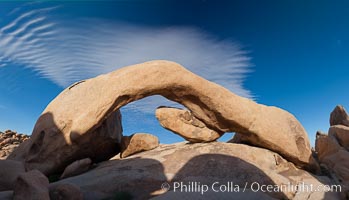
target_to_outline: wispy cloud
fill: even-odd
[[[32,69],[41,76],[49,79],[60,86],[65,87],[76,81],[112,71],[124,66],[156,59],[165,59],[178,62],[193,72],[207,79],[222,85],[237,94],[245,97],[252,98],[251,92],[243,87],[243,82],[250,69],[250,58],[247,53],[238,43],[228,40],[220,40],[194,27],[150,27],[98,19],[74,19],[74,22],[61,18],[56,13],[55,17],[50,16],[50,11],[54,11],[58,7],[40,8],[25,12],[19,9],[9,15],[14,18],[0,27],[0,68],[9,63],[16,63]],[[132,103],[126,108],[140,110],[146,112],[153,112],[154,108],[160,105],[169,104],[163,98],[151,97],[136,103]]]

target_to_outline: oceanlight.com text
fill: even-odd
[[[245,192],[247,191],[268,193],[289,192],[341,192],[342,189],[340,185],[329,185],[319,184],[315,185],[302,182],[295,184],[288,183],[283,185],[263,184],[256,182],[249,183],[247,182],[243,185],[234,184],[234,182],[226,182],[222,183],[218,182],[215,182],[211,184],[203,184],[199,182],[193,182],[176,182],[168,183],[166,182],[161,185],[161,188],[166,191],[170,190],[174,192],[195,193],[199,193],[203,195],[207,192],[228,192],[232,193],[237,192]]]

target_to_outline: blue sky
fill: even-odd
[[[349,107],[348,79],[349,65],[349,15],[347,11],[349,1],[262,1],[204,1],[153,1],[58,1],[46,2],[0,1],[0,130],[11,129],[30,134],[36,120],[47,104],[67,86],[77,80],[93,77],[99,74],[110,72],[123,66],[155,59],[169,59],[180,63],[192,71],[210,80],[221,84],[237,94],[253,99],[259,103],[280,107],[293,113],[305,127],[313,144],[316,130],[328,131],[330,113],[337,103]],[[157,135],[162,143],[179,142],[181,138],[162,129],[154,117],[154,109],[159,105],[175,105],[159,97],[152,97],[126,106],[122,110],[125,136],[137,132],[148,132]],[[231,135],[223,138],[228,139]]]

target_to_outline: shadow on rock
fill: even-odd
[[[207,154],[195,155],[201,153],[196,149],[192,149],[193,146],[199,148],[203,146],[202,151],[211,144],[185,144],[181,143],[177,151],[174,145],[163,145],[162,147],[135,155],[125,159],[113,160],[104,162],[94,169],[84,174],[62,180],[51,185],[66,183],[74,184],[80,187],[84,194],[84,199],[111,199],[116,195],[124,193],[130,194],[135,199],[147,199],[155,197],[155,199],[172,199],[185,198],[189,197],[195,199],[209,199],[217,197],[221,199],[252,199],[258,197],[261,199],[289,199],[283,192],[273,192],[261,193],[261,185],[269,185],[276,186],[285,177],[276,173],[268,175],[269,171],[267,171],[268,165],[262,166],[263,170],[253,164],[234,156],[219,154]],[[207,185],[208,191],[201,193],[200,187],[203,187]],[[237,149],[234,144],[223,144]],[[215,151],[215,146],[213,145],[211,150]],[[264,160],[257,158],[250,158],[257,160]],[[274,161],[274,156],[270,156]],[[271,162],[271,166],[276,165]],[[280,181],[277,183],[273,180]]]
[[[98,127],[94,131],[90,131],[86,134],[81,135],[73,132],[65,135],[58,129],[56,123],[64,123],[55,121],[55,116],[50,113],[46,113],[40,116],[34,128],[31,138],[20,145],[7,159],[20,161],[24,162],[27,170],[37,169],[46,175],[50,175],[62,172],[66,166],[77,160],[86,158],[90,158],[95,162],[99,162],[108,159],[119,152],[119,145],[122,135],[121,116],[119,110],[111,115]],[[72,125],[68,123],[64,125],[68,128]]]
[[[172,189],[170,192],[155,199],[175,199],[185,197],[190,197],[196,199],[210,199],[214,198],[225,199],[249,199],[253,198],[266,199],[278,198],[276,199],[287,199],[286,195],[281,192],[266,192],[264,195],[260,187],[269,186],[275,186],[276,184],[267,174],[257,167],[237,157],[217,154],[205,154],[194,157],[181,168],[176,174],[171,181]]]
[[[127,199],[148,199],[161,190],[161,184],[167,181],[166,177],[164,174],[164,167],[159,161],[152,159],[145,159],[136,157],[136,158],[117,160],[112,160],[101,163],[98,167],[84,174],[62,180],[52,184],[51,187],[64,183],[68,183],[76,185],[80,187],[84,194],[84,199],[90,200],[99,199],[118,199],[117,197],[123,196]]]

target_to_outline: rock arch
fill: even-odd
[[[43,110],[42,117],[49,113],[53,118],[53,124],[44,124],[45,118],[40,117],[34,127],[32,140],[44,130],[46,135],[60,134],[64,137],[68,145],[73,145],[79,142],[80,137],[97,129],[113,113],[123,106],[129,103],[151,95],[161,95],[168,99],[182,104],[190,110],[194,116],[204,122],[208,127],[221,132],[237,132],[250,138],[250,142],[280,154],[300,167],[308,167],[314,165],[307,133],[302,126],[293,115],[281,109],[262,105],[243,97],[238,96],[221,86],[206,80],[196,75],[175,62],[157,60],[122,68],[113,72],[106,74],[74,84],[63,91]],[[38,157],[43,156],[38,153]],[[55,142],[47,140],[46,142]]]

